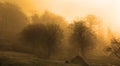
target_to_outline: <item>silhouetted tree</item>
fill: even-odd
[[[76,45],[74,46],[78,47],[78,51],[80,51],[82,53],[83,57],[88,49],[88,47],[93,46],[95,43],[94,44],[96,37],[94,33],[87,25],[85,21],[80,21],[82,20],[74,22],[73,27],[73,34],[72,32],[70,39],[71,37],[70,42],[71,40],[71,44]],[[72,42],[73,42],[73,43],[72,44]]]
[[[40,15],[38,14],[33,14],[31,18],[32,19],[31,23],[32,21],[32,24],[45,24],[43,25],[50,24],[55,24],[59,26],[60,26],[60,27],[62,30],[64,34],[63,33],[64,37],[62,40],[62,43],[61,43],[59,48],[58,48],[55,50],[60,52],[56,52],[53,56],[52,54],[52,58],[57,59],[56,56],[59,57],[64,55],[61,53],[65,53],[63,52],[68,53],[62,50],[64,50],[66,43],[64,42],[66,42],[65,38],[66,40],[65,36],[66,38],[66,31],[67,33],[66,29],[68,25],[64,18],[56,14],[52,13],[48,11],[45,11],[44,13]],[[60,57],[60,59],[61,59],[61,58]],[[65,44],[64,44],[64,43],[65,43]]]
[[[109,52],[111,52],[111,54],[116,56],[116,57],[120,58],[120,39],[112,38],[111,41],[111,47],[107,47],[106,51],[107,50]]]
[[[17,6],[13,4],[9,3],[0,3],[0,31],[2,34],[2,31],[4,35],[6,33],[11,34],[15,34],[21,31],[27,24],[28,20],[26,16],[22,11],[21,8],[20,8]]]
[[[61,40],[63,36],[63,34],[62,30],[59,25],[53,24],[45,24],[47,25],[43,24],[32,24],[34,25],[30,25],[25,28],[22,32],[21,34],[22,36],[22,40],[28,44],[30,45],[30,43],[32,47],[33,45],[33,50],[36,49],[38,50],[34,50],[38,52],[36,53],[43,54],[41,53],[46,54],[44,55],[46,58],[50,58],[50,57],[56,50],[58,45],[61,44]],[[39,49],[39,53],[38,51]],[[47,57],[46,55],[47,54]]]

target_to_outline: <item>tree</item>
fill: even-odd
[[[107,52],[111,52],[111,55],[114,55],[120,59],[120,39],[114,38],[112,38],[111,41],[111,47],[107,47],[106,50]]]
[[[11,34],[15,34],[21,31],[27,24],[28,20],[26,16],[22,11],[21,8],[20,8],[17,6],[13,4],[9,3],[0,3],[0,28],[1,34],[3,31],[3,35],[5,33]]]
[[[71,37],[70,41],[72,42],[70,43],[75,45],[75,43],[77,48],[78,46],[78,51],[80,51],[83,57],[84,55],[85,57],[86,52],[86,50],[87,52],[89,47],[94,45],[95,43],[95,41],[96,37],[94,33],[87,25],[85,21],[80,21],[82,20],[78,21],[75,21],[73,25],[73,34],[72,32],[70,39]]]
[[[68,25],[68,24],[63,17],[60,16],[56,14],[52,13],[48,11],[45,11],[44,13],[40,15],[38,14],[33,14],[31,18],[32,19],[31,24],[45,24],[43,25],[49,24],[53,24],[57,25],[61,28],[63,32],[62,32],[64,36],[63,35],[64,38],[60,41],[62,41],[59,48],[58,48],[55,50],[60,52],[56,52],[53,56],[52,54],[53,57],[51,58],[58,59],[58,57],[61,57],[61,56],[64,57],[64,54],[68,52],[62,51],[66,49],[65,45],[66,47],[66,42],[65,44],[66,40],[66,37],[67,33],[66,29]],[[62,58],[60,58],[60,59],[61,59]]]
[[[87,52],[89,52],[90,49],[91,51],[90,47],[93,47],[95,44],[96,40],[96,36],[93,30],[87,25],[85,21],[81,20],[78,21],[76,21],[72,24],[71,25],[72,32],[70,38],[70,44],[73,44],[71,46],[75,48],[73,49],[77,52],[77,56],[80,56],[82,58],[79,60],[83,61],[87,61],[85,60]],[[84,64],[82,61],[81,64]],[[89,65],[86,63],[85,63],[85,64]]]
[[[25,43],[30,45],[30,43],[33,48],[33,50],[35,50],[35,52],[39,50],[41,51],[37,52],[38,53],[42,54],[42,52],[45,58],[50,58],[51,55],[56,51],[56,47],[60,45],[58,44],[61,44],[61,40],[63,36],[63,34],[62,30],[59,25],[53,24],[45,24],[47,25],[43,24],[34,24],[27,26],[22,32],[21,34],[22,38],[21,38]],[[37,50],[34,49],[39,48]]]

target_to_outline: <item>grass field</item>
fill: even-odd
[[[13,52],[0,52],[0,66],[78,66],[80,65],[72,64],[67,64],[63,62],[56,62],[58,61],[54,62],[56,61],[43,60],[33,55],[21,53]]]
[[[39,57],[29,54],[14,52],[9,51],[3,52],[1,50],[0,55],[0,66],[83,66],[81,65],[69,63],[65,63],[64,61],[59,61],[45,60],[39,58]],[[120,64],[119,62],[120,62],[120,61],[117,61],[116,63],[116,60],[112,58],[109,58],[105,57],[107,58],[95,59],[89,60],[90,66],[110,66],[110,64],[116,65],[114,64]]]

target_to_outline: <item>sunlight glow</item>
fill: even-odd
[[[105,25],[110,27],[111,28],[116,31],[120,31],[119,28],[120,28],[119,24],[120,26],[120,18],[119,20],[120,14],[120,0],[31,0],[38,9],[39,10],[46,10],[46,9],[53,12],[57,14],[59,14],[64,17],[70,22],[74,19],[79,17],[83,17],[87,15],[88,14],[93,14],[99,16],[99,18],[103,21]]]
[[[35,10],[31,10],[31,12],[37,11],[41,13],[42,12],[46,10],[48,10],[54,13],[62,16],[66,18],[65,19],[69,22],[72,22],[72,20],[77,18],[80,17],[84,17],[89,14],[92,14],[98,16],[103,22],[105,26],[109,26],[111,28],[115,31],[119,31],[120,33],[120,28],[119,30],[120,26],[119,27],[120,23],[120,0],[26,0],[26,2],[28,1],[30,2],[32,6],[34,6],[34,9]],[[29,9],[32,8],[33,8],[33,7],[30,6],[28,7],[25,5],[28,5],[23,3],[22,4],[21,0],[18,1],[18,0],[17,1],[15,0],[12,1],[21,2],[21,6],[22,6],[26,6],[26,7],[26,9],[29,8]],[[8,1],[10,0],[5,0]]]

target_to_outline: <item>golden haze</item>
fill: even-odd
[[[120,30],[119,31],[120,25],[119,27],[120,23],[120,18],[119,20],[120,14],[120,0],[5,0],[3,1],[7,1],[18,4],[19,5],[22,7],[24,7],[25,11],[27,11],[27,13],[30,13],[28,14],[35,12],[42,12],[46,10],[48,10],[57,14],[59,14],[64,17],[70,22],[74,19],[79,17],[83,17],[87,15],[88,14],[93,14],[99,17],[103,22],[105,26],[109,26],[111,28],[115,31],[119,32]]]

